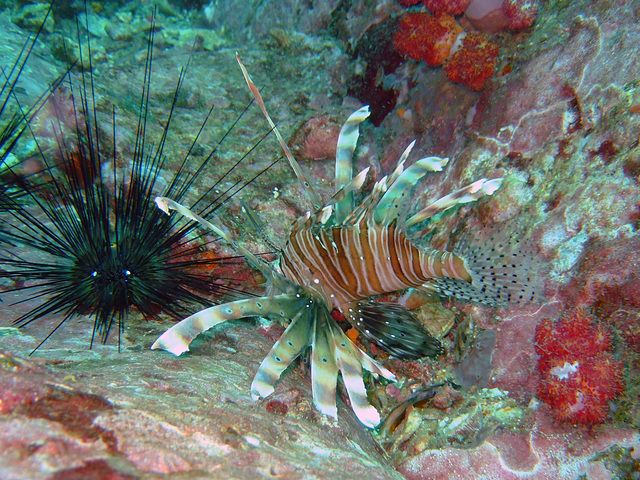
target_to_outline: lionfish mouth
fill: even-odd
[[[363,425],[374,429],[380,422],[380,415],[368,401],[363,376],[365,369],[375,378],[395,381],[394,374],[364,352],[347,336],[330,313],[335,307],[364,336],[399,358],[440,355],[443,351],[441,344],[422,328],[414,315],[402,306],[375,302],[376,296],[412,288],[437,294],[496,305],[508,300],[528,301],[533,298],[535,289],[526,263],[508,241],[496,248],[493,243],[482,247],[470,241],[464,248],[464,254],[424,250],[416,246],[408,236],[407,229],[461,203],[468,203],[495,192],[503,179],[482,179],[437,200],[407,219],[411,201],[406,193],[427,173],[442,170],[449,160],[431,156],[418,160],[405,170],[404,165],[415,142],[407,147],[392,174],[378,181],[371,192],[356,207],[353,194],[362,188],[368,169],[352,177],[352,158],[359,135],[359,126],[370,114],[367,106],[350,115],[341,131],[336,152],[336,194],[324,203],[308,181],[267,112],[262,96],[238,57],[238,62],[248,86],[279,141],[291,167],[315,209],[294,222],[286,246],[280,254],[279,268],[258,257],[241,245],[218,220],[212,223],[169,198],[157,197],[156,204],[167,214],[174,210],[216,234],[246,259],[250,265],[259,270],[273,288],[282,294],[234,301],[205,309],[183,320],[164,333],[151,347],[179,355],[189,350],[189,345],[201,333],[228,320],[252,317],[267,317],[288,322],[287,328],[261,363],[251,385],[251,394],[254,401],[271,395],[281,374],[309,347],[313,403],[323,413],[337,419],[336,388],[340,374],[354,412]]]

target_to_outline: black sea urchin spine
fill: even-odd
[[[11,175],[3,175],[8,167],[7,162],[9,155],[27,127],[29,119],[36,113],[43,102],[60,81],[56,82],[25,110],[21,106],[15,94],[16,87],[23,71],[50,14],[53,7],[53,2],[49,7],[40,26],[34,36],[30,36],[26,39],[13,63],[9,66],[0,67],[2,78],[2,86],[0,90],[0,212],[16,208],[16,198],[21,195],[21,190],[13,189],[11,183],[6,183],[4,177],[11,177]],[[9,114],[9,105],[12,99],[17,108]],[[0,223],[0,241],[6,241],[5,237]]]
[[[50,314],[62,314],[60,322],[34,350],[38,349],[65,321],[77,314],[94,314],[94,323],[91,346],[97,336],[105,343],[115,323],[118,327],[119,341],[129,312],[133,306],[145,316],[156,316],[160,311],[176,316],[185,315],[187,305],[194,303],[209,305],[209,301],[202,293],[218,295],[228,292],[232,287],[211,283],[208,277],[197,269],[211,260],[198,260],[198,252],[203,246],[192,225],[176,225],[178,221],[164,215],[154,204],[153,199],[158,193],[182,199],[213,156],[213,150],[196,169],[196,175],[187,175],[186,164],[207,120],[203,124],[177,172],[164,191],[155,186],[163,167],[163,150],[186,69],[181,72],[167,120],[157,147],[150,153],[146,147],[146,132],[152,60],[154,25],[150,30],[134,154],[127,174],[118,174],[116,165],[120,159],[115,145],[116,117],[114,110],[112,127],[114,141],[110,153],[100,141],[102,130],[98,127],[92,74],[83,73],[79,99],[74,96],[77,127],[72,145],[67,144],[61,132],[58,139],[59,154],[63,161],[57,166],[43,154],[49,177],[27,188],[29,204],[10,212],[11,218],[6,220],[13,244],[26,246],[20,252],[4,255],[0,263],[5,270],[1,275],[12,280],[28,279],[29,285],[16,287],[12,291],[27,290],[31,295],[20,302],[40,298],[40,304],[14,321],[20,328]],[[209,215],[223,201],[244,186],[240,181],[215,201],[201,199],[199,211]],[[108,170],[102,167],[108,156],[112,164]]]

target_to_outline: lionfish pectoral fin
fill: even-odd
[[[291,304],[299,301],[298,299],[289,295],[279,295],[281,296],[245,299],[214,306],[203,310],[184,319],[161,335],[152,345],[150,349],[164,349],[174,354],[179,355],[189,350],[189,345],[197,336],[224,321],[254,316],[265,316],[285,310],[281,307],[286,303]],[[277,310],[271,307],[273,303],[277,303]]]
[[[352,313],[346,316],[350,323],[366,338],[398,358],[413,359],[425,357],[435,357],[445,352],[441,342],[428,332],[415,314],[403,306],[395,303],[379,302],[360,302],[351,307]]]
[[[395,382],[397,379],[395,375],[389,370],[383,366],[377,361],[373,359],[358,347],[352,342],[356,354],[363,368],[369,372],[376,380],[381,377],[391,382]]]
[[[232,247],[235,251],[244,256],[247,261],[255,268],[259,270],[267,278],[271,278],[275,277],[273,269],[264,261],[237,243],[230,233],[221,226],[216,225],[200,216],[179,203],[166,197],[156,197],[155,202],[160,209],[168,215],[171,209],[190,219],[195,221],[204,227],[219,236]]]
[[[285,331],[272,348],[261,364],[252,382],[251,389],[251,395],[254,401],[266,397],[272,394],[276,383],[284,371],[310,342],[311,330],[311,322],[308,310],[304,309],[296,314]]]
[[[364,106],[350,115],[342,127],[338,138],[336,154],[335,183],[336,192],[342,189],[351,182],[353,169],[352,160],[359,136],[359,125],[369,117],[370,113],[369,106]],[[343,199],[337,203],[336,210],[336,222],[341,223],[344,219],[353,209],[353,195],[352,191],[347,191]]]
[[[503,180],[502,178],[492,179],[493,180],[482,179],[477,181],[441,198],[432,203],[417,213],[407,220],[405,225],[408,228],[432,217],[436,214],[460,204],[473,202],[486,195],[491,195],[500,187]]]
[[[363,379],[363,366],[358,356],[355,352],[356,348],[339,326],[331,322],[330,324],[335,358],[351,403],[351,407],[362,424],[370,428],[375,428],[380,422],[380,416],[377,410],[368,402],[366,388]]]
[[[322,312],[315,319],[313,327],[312,339],[311,364],[311,372],[313,399],[314,403],[318,410],[327,415],[337,419],[336,388],[339,372],[333,349],[333,344],[329,324],[328,312]]]

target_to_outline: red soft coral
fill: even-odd
[[[537,18],[539,9],[539,0],[503,0],[502,9],[509,22],[509,28],[512,30],[522,30],[531,26]]]
[[[574,423],[591,424],[603,422],[607,416],[609,402],[622,392],[623,388],[622,374],[624,369],[622,363],[614,358],[611,352],[611,335],[602,327],[595,324],[585,311],[577,309],[564,317],[554,325],[548,320],[544,320],[536,329],[536,351],[540,356],[538,363],[538,372],[540,376],[540,383],[538,387],[538,397],[550,406],[558,419]]]
[[[444,66],[445,73],[450,80],[459,83],[463,84],[474,90],[478,91],[483,89],[487,80],[493,75],[497,67],[500,51],[498,45],[488,39],[486,35],[478,32],[470,32],[463,39],[461,48],[457,49],[447,60]]]
[[[431,66],[440,66],[451,53],[451,49],[463,30],[456,22],[452,15],[431,15],[425,12],[409,12],[402,17],[393,40],[394,47],[400,53],[416,61],[423,61]]]

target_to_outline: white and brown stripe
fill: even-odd
[[[427,252],[414,246],[402,231],[397,229],[394,225],[386,226],[364,221],[356,225],[300,229],[292,233],[282,253],[281,268],[286,277],[298,284],[306,286],[318,293],[329,305],[339,307],[352,301],[422,285],[432,279],[443,277],[455,278],[470,281],[471,277],[464,264],[464,260],[453,253],[437,251]]]

